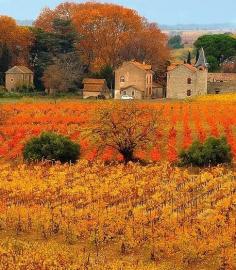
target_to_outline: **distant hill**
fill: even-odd
[[[236,23],[225,23],[223,24],[185,24],[167,25],[165,24],[159,25],[162,30],[167,31],[188,31],[209,30],[229,31],[231,31],[236,32]],[[17,20],[17,22],[19,25],[26,26],[32,26],[33,24],[33,20]]]
[[[168,30],[166,31],[177,30],[181,31],[192,30],[219,30],[236,31],[236,23],[225,23],[223,24],[186,24],[168,25],[159,25],[162,30]]]

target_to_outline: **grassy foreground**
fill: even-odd
[[[81,161],[74,166],[64,165],[56,165],[51,167],[47,164],[34,166],[19,165],[15,167],[8,163],[1,163],[0,168],[0,226],[1,230],[0,257],[0,269],[12,270],[29,269],[33,270],[80,269],[152,269],[169,270],[176,269],[183,270],[198,269],[205,270],[236,269],[236,233],[235,229],[236,205],[236,187],[235,180],[236,175],[233,170],[219,167],[195,173],[172,166],[168,163],[154,164],[144,167],[137,164],[106,166],[102,163],[96,163],[92,165],[87,161]],[[228,268],[219,268],[226,264]]]

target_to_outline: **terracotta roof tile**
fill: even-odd
[[[152,69],[151,65],[145,64],[146,63],[142,63],[135,61],[131,61],[131,63],[138,67],[139,68],[140,68],[146,71],[151,71],[151,67]]]
[[[197,70],[197,68],[189,64],[173,64],[166,69],[169,71],[171,71],[175,69],[180,66],[184,66],[191,70],[191,71],[196,72]]]
[[[101,91],[106,89],[107,90],[108,90],[107,83],[106,85],[106,80],[104,79],[97,79],[89,78],[85,78],[83,81],[84,87],[83,91],[86,92],[101,92]]]
[[[104,79],[96,79],[90,78],[86,78],[83,80],[83,84],[95,84],[102,85],[107,81]]]

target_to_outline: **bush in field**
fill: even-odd
[[[231,148],[227,142],[226,138],[224,137],[218,138],[210,137],[203,143],[202,143],[198,141],[193,142],[189,149],[185,150],[182,151],[179,156],[181,165],[190,165],[197,166],[201,167],[211,165],[215,166],[219,164],[229,163],[232,161],[232,157]]]
[[[79,158],[80,154],[80,146],[72,141],[68,138],[64,136],[55,133],[49,132],[43,132],[39,137],[35,137],[30,139],[26,144],[23,151],[23,156],[25,160],[29,162],[31,161],[35,162],[40,161],[44,159],[49,160],[59,161],[63,163],[70,162],[75,163],[78,158]]]

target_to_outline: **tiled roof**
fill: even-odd
[[[100,92],[106,88],[107,88],[106,81],[105,79],[97,79],[89,78],[85,78],[83,81],[84,87],[83,91],[86,92]]]
[[[151,71],[151,67],[152,69],[151,65],[145,64],[147,63],[142,63],[135,61],[131,61],[131,63],[135,65],[137,67],[142,69],[146,71]]]
[[[20,73],[25,74],[33,74],[33,72],[28,68],[24,66],[15,66],[13,67],[6,72],[6,74],[16,74]]]
[[[83,80],[83,84],[95,84],[102,85],[107,81],[104,79],[96,79],[90,78],[86,78]]]
[[[191,70],[191,71],[196,72],[197,70],[197,68],[189,64],[175,64],[177,65],[173,64],[170,66],[169,66],[167,70],[170,71],[171,71],[177,68],[177,67],[184,66]]]
[[[126,90],[130,88],[133,88],[134,89],[142,92],[143,90],[140,89],[133,85],[131,85],[121,88],[121,90]]]
[[[208,80],[209,82],[224,81],[236,81],[236,73],[208,73]]]

